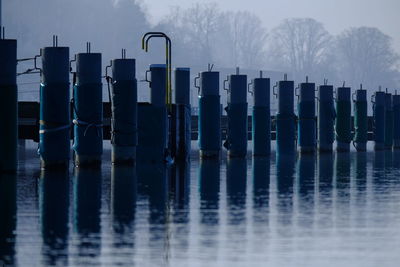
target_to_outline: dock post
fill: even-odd
[[[229,75],[224,82],[224,88],[228,93],[227,102],[227,106],[225,109],[227,113],[228,122],[227,129],[227,134],[224,146],[228,151],[228,157],[246,157],[247,153],[248,133],[247,96],[247,75],[239,74],[238,67],[235,75]],[[228,83],[228,87],[225,88],[225,83]]]
[[[160,163],[167,161],[171,154],[171,145],[169,135],[170,125],[166,103],[167,93],[166,87],[167,81],[166,68],[166,64],[151,64],[149,69],[146,74],[150,73],[151,79],[145,78],[149,82],[150,92],[150,104],[139,105],[138,114],[139,139],[138,146],[138,161]]]
[[[4,39],[3,37],[2,31],[0,31],[0,102],[1,100],[0,109],[0,119],[2,127],[0,131],[0,172],[15,172],[17,169],[17,154],[18,122],[17,101],[18,96],[16,78],[17,74],[16,70],[17,64],[17,40],[9,39]]]
[[[175,68],[175,99],[176,123],[175,146],[173,145],[176,149],[175,157],[179,160],[186,160],[190,157],[191,143],[191,116],[190,93],[190,68]]]
[[[298,101],[298,135],[299,153],[314,153],[316,144],[316,123],[315,100],[315,83],[308,83],[308,76],[305,83],[301,83],[299,88]]]
[[[295,123],[296,125],[296,116],[294,113],[294,81],[287,81],[287,75],[285,75],[284,80],[279,82],[277,92],[273,92],[278,99],[278,111],[276,115],[276,132],[277,154],[292,154],[295,152],[296,140],[295,136],[296,134]],[[275,85],[273,89],[275,89]]]
[[[374,144],[374,150],[377,151],[382,150],[384,149],[385,133],[385,101],[386,95],[385,97],[385,92],[379,91],[373,95],[371,100],[373,104],[373,116]]]
[[[260,72],[260,77],[253,79],[252,83],[253,87],[253,91],[252,91],[254,103],[253,102],[252,121],[252,132],[253,152],[253,156],[266,156],[270,155],[271,147],[271,125],[270,102],[270,78],[262,78],[262,72]]]
[[[135,59],[131,58],[126,58],[123,52],[123,55],[121,59],[114,59],[111,64],[112,72],[111,110],[112,111],[111,128],[111,134],[112,154],[111,159],[113,164],[122,165],[131,165],[135,163],[136,159],[136,148],[138,143],[137,128],[138,130],[137,116],[137,87]]]
[[[318,148],[319,152],[332,152],[332,147],[334,140],[334,128],[336,113],[334,105],[333,94],[333,85],[327,85],[327,80],[325,80],[323,85],[319,86],[318,91],[318,137]]]
[[[198,137],[200,156],[202,158],[219,158],[221,147],[221,109],[219,89],[219,72],[213,71],[209,69],[208,71],[202,72],[195,79],[195,86],[199,91],[199,112],[198,127],[199,137]],[[196,84],[196,80],[200,80],[200,85]]]
[[[386,93],[385,96],[385,138],[384,136],[385,149],[390,150],[392,150],[393,142],[393,130],[394,126],[393,115],[393,109],[392,94],[390,93]]]
[[[74,142],[73,146],[74,154],[74,161],[76,166],[100,166],[103,148],[103,118],[102,95],[101,70],[102,66],[100,53],[90,53],[90,44],[89,44],[87,53],[80,53],[76,55],[76,80],[73,89],[73,103],[72,103],[74,119],[73,118],[74,130]]]
[[[69,47],[58,47],[58,40],[57,36],[53,36],[53,47],[45,47],[41,49],[42,66],[42,70],[40,92],[40,115],[39,146],[39,153],[41,160],[41,167],[46,169],[51,168],[68,168],[70,156],[70,93],[69,70]]]
[[[354,146],[357,151],[367,151],[368,131],[368,118],[367,113],[368,109],[367,104],[367,90],[362,89],[362,84],[359,89],[352,95],[355,96],[355,100],[353,96],[354,110],[354,139],[353,137]]]
[[[393,142],[393,149],[400,149],[400,95],[397,95],[397,91],[393,96]]]
[[[338,87],[336,93],[336,112],[337,114],[335,126],[335,131],[337,146],[336,150],[339,152],[350,152],[350,144],[352,139],[351,132],[351,88],[343,86],[344,87]]]

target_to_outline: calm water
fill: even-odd
[[[101,170],[79,170],[71,168],[68,172],[40,172],[38,159],[27,153],[21,157],[21,168],[17,176],[2,176],[0,182],[0,262],[22,266],[50,265],[155,266],[364,266],[400,266],[400,152],[338,154],[319,156],[275,158],[258,160],[202,161],[195,159],[187,166],[139,165],[135,168],[112,168],[107,158]]]

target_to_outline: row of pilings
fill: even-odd
[[[72,150],[74,165],[79,166],[100,166],[103,149],[102,79],[107,80],[109,99],[111,106],[111,136],[112,154],[111,159],[113,164],[132,164],[139,160],[154,162],[169,162],[175,159],[188,159],[190,152],[191,132],[190,83],[190,68],[175,68],[175,103],[168,102],[168,87],[169,77],[167,64],[152,64],[146,72],[146,77],[150,90],[150,103],[138,103],[137,94],[136,61],[132,58],[127,58],[124,49],[121,58],[112,60],[102,77],[102,58],[100,53],[92,53],[89,42],[85,53],[78,53],[70,61],[69,48],[58,46],[58,38],[53,36],[53,46],[42,48],[37,56],[27,59],[17,59],[17,40],[0,39],[0,62],[1,126],[1,171],[17,170],[17,74],[16,70],[17,62],[30,60],[34,61],[34,67],[25,73],[39,72],[41,78],[40,91],[39,152],[42,168],[65,167],[69,165],[71,152],[70,135],[72,128],[74,132]],[[254,103],[252,113],[252,150],[254,156],[268,156],[271,151],[271,123],[276,124],[276,151],[280,154],[300,153],[327,152],[333,151],[333,144],[336,139],[336,151],[348,152],[352,142],[357,151],[365,151],[368,138],[367,91],[361,87],[352,94],[351,88],[344,85],[335,89],[326,82],[318,87],[307,80],[295,88],[295,83],[285,78],[272,87],[272,95],[277,98],[278,108],[275,118],[271,121],[271,87],[270,80],[262,74],[248,83],[246,75],[240,73],[239,68],[222,83],[227,95],[227,104],[225,108],[228,120],[227,137],[222,145],[221,119],[222,112],[219,71],[208,70],[200,73],[194,80],[194,86],[198,88],[199,102],[199,151],[202,158],[219,158],[223,145],[227,150],[228,157],[246,157],[248,149],[248,93],[253,96]],[[374,146],[376,150],[400,148],[400,95],[379,91],[375,92],[371,100],[373,111]],[[354,133],[352,129],[352,101],[354,110]],[[70,78],[72,74],[73,80],[71,98],[70,91]],[[297,115],[293,108],[297,96]]]

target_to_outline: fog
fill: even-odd
[[[137,77],[139,81],[139,101],[148,101],[148,85],[141,81],[149,64],[165,62],[163,41],[151,40],[149,54],[141,50],[141,37],[145,32],[155,30],[164,32],[171,37],[173,49],[172,58],[173,67],[191,67],[193,77],[199,72],[207,69],[208,64],[214,64],[214,70],[221,71],[221,93],[224,102],[226,94],[222,89],[222,82],[228,74],[234,73],[236,67],[240,67],[241,72],[249,75],[249,80],[257,76],[260,70],[264,70],[264,76],[271,77],[271,84],[282,78],[285,72],[297,83],[305,81],[306,75],[319,86],[325,78],[336,87],[345,82],[355,90],[361,85],[369,90],[369,95],[380,86],[393,92],[400,87],[399,63],[400,33],[397,28],[397,12],[400,8],[399,2],[394,0],[379,1],[367,0],[346,1],[342,0],[267,1],[257,0],[242,1],[238,0],[203,1],[185,0],[138,0],[3,0],[2,22],[6,29],[6,37],[18,39],[18,58],[25,58],[37,55],[40,48],[52,45],[52,34],[58,35],[60,46],[69,46],[71,60],[76,53],[85,52],[86,42],[91,41],[92,52],[101,52],[103,56],[103,68],[114,58],[121,58],[121,48],[127,49],[127,56],[137,58]],[[18,76],[19,100],[37,100],[40,78],[37,74]],[[22,72],[32,67],[32,63],[27,62],[18,64],[18,71]],[[192,88],[192,104],[197,106],[197,90]],[[103,97],[106,101],[107,94],[105,88]]]

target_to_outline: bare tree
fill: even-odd
[[[380,31],[379,29],[366,27],[348,29],[338,36],[335,49],[337,52],[337,68],[340,76],[354,86],[362,83],[371,88],[376,88],[380,85],[391,87],[396,86],[398,77],[397,64],[400,57],[394,51],[392,47],[392,42],[391,38]]]
[[[316,74],[321,67],[326,61],[327,51],[332,38],[321,23],[311,18],[294,18],[285,20],[280,25],[273,30],[271,37],[269,41],[270,45],[268,51],[269,60],[272,67],[279,68],[283,70],[287,70],[292,72],[295,78],[310,74]]]
[[[267,31],[262,25],[260,18],[250,12],[244,11],[237,12],[227,12],[223,15],[219,30],[222,34],[223,41],[221,47],[220,45],[221,50],[229,50],[229,55],[232,60],[230,60],[230,66],[240,66],[246,68],[261,68],[265,63],[265,47],[267,36]],[[217,54],[223,54],[223,51],[222,52]]]

